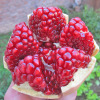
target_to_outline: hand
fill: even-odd
[[[12,87],[14,84],[12,81],[11,84],[8,89],[4,97],[4,100],[44,100],[46,99],[41,99],[30,96],[16,91],[13,89],[12,88]],[[77,93],[78,92],[75,92],[71,94],[63,97],[59,99],[55,99],[58,100],[75,100]]]

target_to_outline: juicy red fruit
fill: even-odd
[[[65,18],[62,13],[61,9],[60,9],[56,7],[40,7],[36,9],[35,9],[29,19],[29,26],[32,32],[35,33],[36,36],[38,40],[49,42],[50,41],[54,42],[58,42],[59,38],[59,36],[60,32],[65,25],[66,23]]]
[[[74,80],[73,77],[75,72],[80,68],[86,68],[89,63],[91,59],[90,56],[93,52],[94,47],[94,43],[92,34],[89,32],[87,27],[83,21],[79,18],[78,17],[71,19],[68,25],[66,25],[66,22],[62,12],[59,8],[55,7],[37,7],[39,8],[35,9],[29,19],[29,27],[24,23],[17,24],[14,29],[5,51],[5,60],[8,66],[8,67],[12,74],[12,78],[15,84],[19,85],[28,82],[31,87],[36,91],[40,91],[47,95],[56,94],[58,94],[57,95],[61,93],[61,87],[64,86],[68,85],[70,82]],[[55,42],[59,42],[58,48],[55,43]],[[35,40],[34,38],[35,35]]]
[[[44,68],[44,64],[43,64],[41,59],[40,56],[41,55],[36,54],[33,56],[27,56],[23,59],[20,62],[19,60],[18,66],[15,67],[14,72],[12,72],[12,78],[15,84],[19,85],[22,84],[27,81],[32,88],[37,91],[41,91],[45,93],[44,94],[48,95],[53,94],[57,94],[61,93],[61,90],[59,85],[57,81],[56,82],[56,77],[55,73],[54,73],[51,71],[49,71]]]
[[[14,70],[14,67],[18,65],[19,60],[23,59],[24,57],[30,54],[34,54],[34,53],[38,52],[39,44],[38,46],[38,41],[34,39],[33,34],[29,29],[24,22],[19,24],[18,23],[15,27],[15,29],[14,29],[10,39],[6,48],[5,55],[5,60],[7,63],[9,70],[12,71]]]
[[[47,53],[43,58],[45,62],[46,63],[51,66],[52,66],[52,69],[50,70],[55,70],[56,75],[56,79],[60,86],[61,88],[61,86],[65,86],[68,85],[69,82],[73,80],[73,76],[76,71],[80,68],[86,68],[88,64],[90,61],[90,57],[89,55],[85,55],[83,51],[83,54],[81,50],[74,49],[70,47],[64,47],[54,50],[50,51],[48,55]],[[46,66],[45,66],[46,68],[48,67]]]
[[[69,22],[69,24],[65,26],[61,32],[60,37],[60,41],[59,39],[61,46],[70,46],[70,47],[78,49],[83,50],[87,53],[86,54],[92,55],[94,49],[94,45],[93,36],[91,33],[90,31],[89,33],[87,26],[85,24],[80,18],[76,17],[77,18],[72,18]]]

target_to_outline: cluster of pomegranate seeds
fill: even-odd
[[[57,94],[61,93],[61,90],[59,85],[56,80],[56,74],[54,73],[51,72],[53,71],[49,71],[45,69],[44,70],[44,66],[42,62],[39,54],[36,54],[32,56],[31,55],[27,56],[23,59],[19,61],[18,66],[17,65],[14,69],[14,72],[12,72],[12,78],[15,84],[19,85],[27,81],[28,81],[29,85],[35,90],[37,91],[41,91],[48,95],[56,93]]]
[[[73,80],[73,76],[74,74],[78,69],[79,68],[86,68],[88,64],[90,61],[90,57],[89,55],[85,55],[85,53],[81,50],[74,49],[70,47],[61,47],[63,48],[59,48],[55,50],[50,51],[50,53],[44,56],[44,59],[45,63],[46,63],[50,66],[46,66],[48,69],[53,71],[54,69],[55,71],[55,72],[57,76],[56,75],[57,79],[57,83],[58,82],[60,86],[64,86],[68,84],[69,82]],[[51,70],[50,68],[51,65]]]
[[[47,90],[45,93],[45,94],[49,95],[52,94],[56,94],[54,93],[59,94],[61,93],[61,89],[59,84],[57,80],[57,76],[55,72],[55,71],[50,70],[49,71],[48,66],[46,66],[46,65],[44,66],[48,68],[43,71],[46,83],[47,83],[47,88],[46,86]]]
[[[35,9],[29,19],[29,26],[32,32],[35,33],[36,36],[38,40],[49,42],[49,41],[54,42],[58,42],[59,40],[60,32],[64,26],[65,26],[66,22],[64,15],[62,14],[62,10],[56,7],[37,7],[39,8]]]
[[[30,54],[32,55],[33,54],[37,53],[39,49],[39,45],[38,41],[34,39],[33,34],[29,29],[24,22],[21,23],[16,25],[14,29],[10,39],[6,48],[5,55],[5,61],[7,62],[8,68],[11,70],[9,71],[13,71],[16,65],[17,67],[19,60],[23,59],[24,57]]]
[[[89,63],[91,59],[90,56],[93,52],[94,46],[93,37],[91,33],[89,32],[87,27],[83,21],[79,18],[78,17],[71,19],[68,25],[66,25],[66,22],[62,12],[60,8],[54,7],[40,7],[33,11],[33,12],[29,19],[29,29],[24,22],[16,25],[14,29],[12,34],[5,51],[5,60],[8,66],[8,67],[12,74],[12,78],[15,84],[19,85],[25,83],[23,82],[28,82],[31,87],[36,91],[40,91],[47,95],[56,94],[60,94],[61,92],[61,87],[64,86],[68,85],[70,82],[74,80],[73,77],[75,72],[80,68],[86,68]]]
[[[56,50],[57,48],[55,44],[51,42],[39,42],[39,46],[43,48],[41,49],[45,48],[51,50]]]
[[[73,48],[84,50],[86,53],[87,54],[93,55],[92,54],[94,49],[94,45],[93,36],[91,33],[92,32],[89,32],[87,27],[83,21],[78,17],[74,18],[72,18],[69,22],[69,24],[65,26],[63,30],[61,32],[60,37],[60,41],[59,39],[61,46],[69,46]]]

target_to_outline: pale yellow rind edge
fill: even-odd
[[[68,25],[69,17],[68,15],[63,13],[64,16],[66,21],[66,25],[67,23]]]
[[[34,90],[29,86],[28,82],[24,82],[26,83],[19,85],[21,86],[15,85],[12,87],[13,89],[18,91],[19,92],[29,95],[34,97],[48,99],[54,99],[55,98],[56,99],[60,97],[60,95],[45,95],[41,92],[38,92]]]
[[[61,87],[63,94],[63,95],[67,95],[77,90],[80,86],[91,73],[95,65],[96,59],[95,57],[91,57],[91,62],[88,64],[87,68],[81,69],[83,68],[78,69],[78,70],[74,75],[73,79],[75,80],[73,81],[71,81],[67,86]],[[66,91],[67,91],[67,92],[66,93]]]
[[[5,61],[5,57],[3,55],[3,64],[5,69],[9,70],[6,62]]]
[[[29,23],[29,19],[32,14],[33,13],[31,13],[27,15],[27,20]],[[29,27],[29,24],[28,25]]]
[[[92,56],[95,56],[99,51],[99,46],[97,44],[95,40],[94,41],[94,47],[95,45]]]

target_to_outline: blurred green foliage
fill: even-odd
[[[11,81],[11,76],[9,71],[5,69],[4,70],[3,61],[3,57],[6,46],[9,38],[11,34],[8,34],[4,35],[0,35],[0,100],[5,100],[3,98],[6,91]]]

